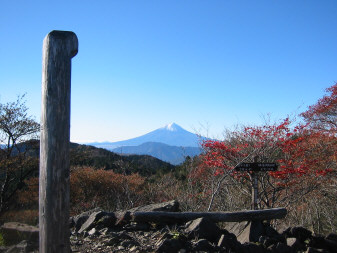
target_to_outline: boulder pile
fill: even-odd
[[[151,212],[156,211],[179,212],[179,204],[176,200],[164,203],[151,205],[113,213],[97,209],[70,218],[71,235],[70,239],[72,252],[179,252],[206,252],[243,253],[288,253],[305,252],[309,253],[322,252],[337,252],[337,234],[332,233],[326,236],[315,235],[304,227],[290,227],[282,232],[278,232],[266,222],[258,221],[249,222],[241,231],[233,231],[219,227],[214,221],[204,217],[178,224],[158,221],[154,223],[148,222],[141,223],[132,221],[130,217],[133,212]],[[0,252],[38,252],[36,230],[29,235],[27,233],[21,238],[13,240],[7,236],[6,223],[2,228],[2,233],[5,240],[9,240],[18,244],[0,248]]]

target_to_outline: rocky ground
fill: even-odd
[[[315,235],[310,231],[302,227],[291,227],[279,233],[267,223],[257,222],[251,222],[240,231],[236,229],[232,231],[221,228],[215,223],[207,218],[200,218],[178,224],[167,222],[134,222],[129,215],[134,212],[162,211],[171,212],[179,212],[179,204],[175,201],[165,203],[136,208],[120,213],[110,213],[99,210],[93,210],[74,217],[70,218],[71,235],[70,240],[72,252],[172,252],[192,252],[261,253],[268,252],[272,253],[303,252],[311,253],[320,252],[337,252],[337,234],[332,233],[327,236]],[[38,236],[38,229],[27,226],[31,232],[26,234],[17,240],[26,239],[15,245],[0,248],[0,252],[38,252],[37,240]],[[5,241],[16,241],[5,235],[13,231],[14,225],[3,224],[2,231]],[[23,231],[23,224],[19,230]]]

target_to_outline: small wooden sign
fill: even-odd
[[[279,166],[275,163],[261,163],[255,162],[253,163],[241,163],[237,166],[234,169],[237,171],[242,171],[240,172],[249,171],[255,172],[262,171],[276,171],[278,167]]]

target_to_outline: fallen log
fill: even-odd
[[[287,213],[286,208],[272,208],[274,209],[255,210],[251,210],[235,212],[164,212],[160,211],[146,212],[134,212],[130,213],[130,217],[132,221],[139,222],[167,223],[180,223],[185,222],[199,218],[204,217],[209,219],[215,222],[234,222],[264,220],[281,219],[285,217]]]

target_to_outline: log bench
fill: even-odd
[[[259,221],[277,219],[281,219],[285,217],[287,213],[286,208],[271,208],[273,209],[255,210],[250,210],[234,212],[166,212],[160,211],[138,212],[130,212],[129,214],[132,221],[139,222],[169,223],[180,223],[185,222],[199,218],[204,217],[209,219],[215,222],[231,222],[254,221]]]

